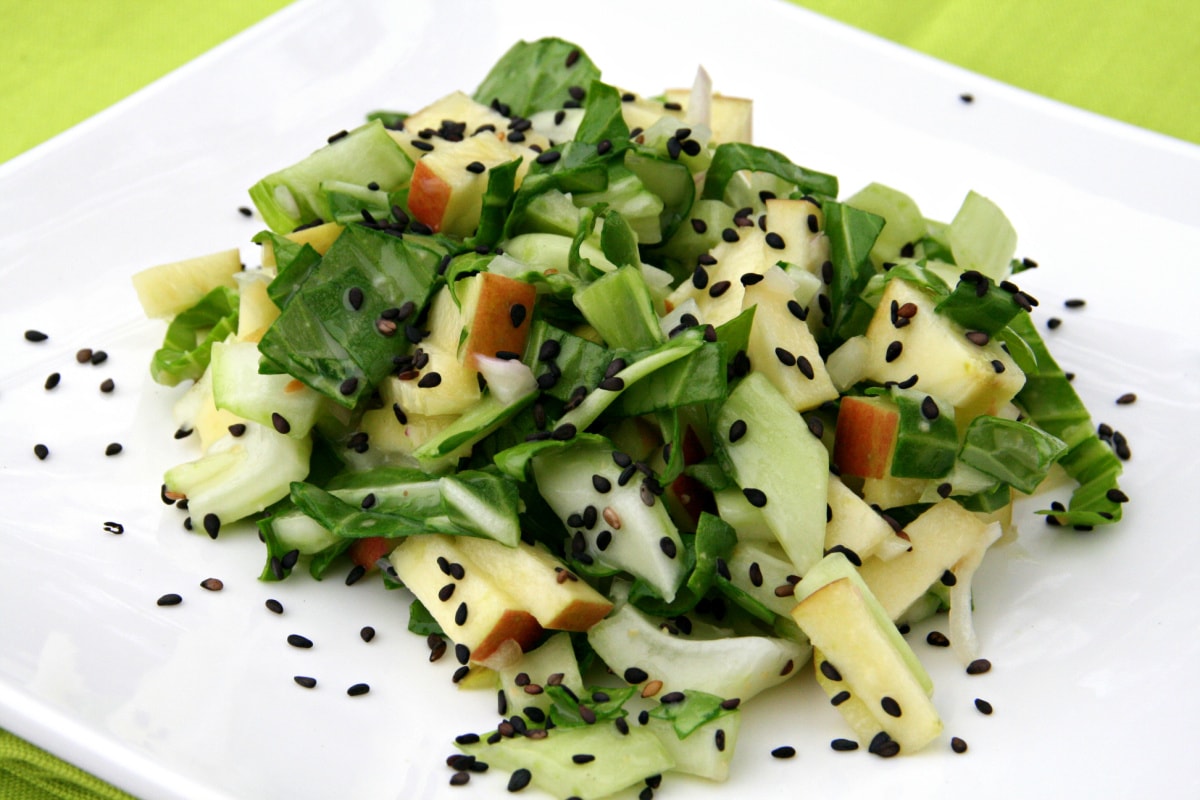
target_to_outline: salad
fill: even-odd
[[[261,219],[262,268],[244,269],[237,249],[151,268],[133,278],[146,314],[170,321],[150,371],[160,384],[193,383],[176,405],[177,435],[197,441],[198,457],[165,473],[162,500],[187,506],[192,528],[213,537],[253,521],[265,546],[262,581],[345,575],[347,583],[374,578],[410,605],[409,628],[459,660],[454,683],[496,690],[501,719],[459,736],[451,783],[489,766],[508,771],[513,792],[532,784],[556,796],[602,797],[684,773],[722,781],[735,753],[742,705],[777,684],[814,675],[847,725],[831,746],[889,757],[918,751],[944,736],[929,677],[901,632],[914,622],[946,611],[951,645],[969,672],[985,671],[971,623],[971,580],[987,551],[1010,528],[1013,496],[1033,493],[1049,479],[1076,482],[1070,503],[1044,509],[1048,521],[1084,530],[1119,521],[1125,497],[1117,484],[1123,458],[1097,430],[1030,320],[1036,301],[1014,282],[1033,262],[1016,258],[1016,232],[991,200],[971,192],[948,224],[925,218],[909,195],[874,183],[841,200],[837,179],[751,143],[751,101],[716,94],[702,70],[692,87],[649,99],[607,84],[579,46],[554,38],[514,44],[471,95],[455,92],[414,113],[378,112],[297,163],[267,175],[249,191]]]

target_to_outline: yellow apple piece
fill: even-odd
[[[344,225],[334,222],[328,222],[322,224],[303,228],[299,230],[284,234],[284,238],[301,245],[307,244],[313,247],[320,254],[325,254],[344,229]],[[268,241],[262,245],[262,267],[267,268],[275,268],[276,262],[272,244]]]
[[[823,656],[826,676],[831,678],[827,691],[832,691],[831,700],[845,692],[845,700],[857,698],[863,705],[851,707],[859,717],[863,708],[874,718],[876,729],[886,732],[903,752],[917,752],[941,734],[943,726],[937,711],[900,651],[884,629],[871,610],[864,592],[849,578],[840,578],[825,585],[803,599],[792,612],[793,618]],[[850,721],[857,728],[864,727],[861,718]]]
[[[488,185],[488,170],[532,152],[527,149],[506,143],[491,135],[480,135],[457,141],[438,141],[417,161],[412,178],[408,201],[409,209],[415,218],[436,232],[466,237],[474,233],[479,221],[483,195]],[[523,168],[528,162],[527,157],[522,163]]]
[[[231,288],[235,287],[234,275],[242,270],[239,250],[235,248],[207,255],[159,265],[145,269],[133,275],[132,281],[140,303],[147,316],[153,318],[170,318],[193,306],[213,289],[223,286]]]
[[[613,603],[565,568],[560,560],[543,548],[522,543],[513,549],[491,539],[460,537],[457,542],[458,549],[469,558],[489,570],[496,580],[502,582],[507,592],[545,628],[572,631],[586,631],[611,611]]]
[[[490,577],[487,568],[467,558],[454,545],[455,537],[431,534],[406,537],[389,558],[401,581],[421,602],[452,640],[467,647],[472,661],[495,667],[503,667],[493,660],[513,661],[541,637],[542,627],[531,613],[523,608]]]

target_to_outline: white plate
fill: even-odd
[[[1193,450],[1200,441],[1200,316],[1193,311],[1192,269],[1200,246],[1200,149],[1047,102],[775,2],[563,4],[542,0],[522,4],[304,0],[68,133],[0,167],[0,493],[0,725],[145,798],[415,798],[464,796],[447,785],[452,735],[494,723],[492,694],[453,691],[450,663],[428,664],[422,639],[407,634],[405,600],[370,583],[256,582],[262,554],[253,534],[210,539],[182,531],[180,514],[157,500],[161,470],[194,454],[171,437],[170,392],[149,382],[146,366],[163,327],[142,320],[128,277],[145,266],[245,243],[260,225],[237,214],[246,187],[379,107],[414,109],[456,88],[471,89],[513,40],[555,33],[580,42],[614,83],[647,92],[688,83],[702,61],[722,92],[755,97],[759,141],[840,177],[846,194],[875,179],[911,192],[929,216],[949,218],[969,188],[996,199],[1021,234],[1020,251],[1043,265],[1019,281],[1043,302],[1037,316],[1061,315],[1067,322],[1047,338],[1097,417],[1128,434],[1134,455],[1122,484],[1133,498],[1123,524],[1087,535],[1050,529],[1028,513],[1020,515],[1021,540],[991,553],[977,582],[978,630],[993,673],[968,679],[949,653],[913,640],[934,675],[948,735],[921,754],[889,761],[830,751],[828,741],[846,730],[807,676],[748,706],[732,778],[726,787],[669,780],[662,796],[854,797],[901,796],[1180,796],[1200,789],[1191,761],[1200,690],[1194,676],[1200,626],[1200,540],[1188,504],[1200,476]],[[74,363],[80,347],[104,348],[112,357],[100,367]],[[503,794],[502,775],[476,775],[468,791]],[[792,761],[772,760],[768,751],[786,742],[800,751]],[[294,631],[318,642],[309,652],[284,644]],[[34,346],[20,336],[27,327],[45,330],[50,340]],[[293,685],[295,673],[320,677],[314,692]],[[964,757],[949,752],[950,734],[971,743]],[[220,594],[198,588],[209,575],[226,581]],[[156,607],[165,592],[182,593],[182,606]],[[991,718],[973,710],[975,696],[994,702]],[[288,608],[280,618],[262,606],[273,595]],[[344,689],[368,681],[371,694],[350,699]],[[1082,311],[1061,308],[1072,295],[1089,300]],[[1113,405],[1125,390],[1139,393],[1136,405]],[[367,623],[380,632],[370,645],[357,636]],[[53,392],[41,387],[53,370],[64,376]],[[125,524],[121,537],[101,530],[109,519]],[[31,454],[36,441],[52,449],[44,463]],[[119,457],[103,455],[113,440],[126,445]],[[97,391],[106,376],[118,384],[110,396]]]

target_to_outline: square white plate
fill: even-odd
[[[188,441],[174,442],[170,405],[179,392],[152,385],[146,367],[164,328],[142,319],[128,276],[149,265],[245,244],[261,225],[238,214],[255,179],[293,162],[376,107],[414,110],[454,89],[471,90],[512,41],[553,34],[581,43],[611,82],[646,93],[688,84],[702,62],[721,92],[755,98],[757,139],[808,166],[838,175],[846,195],[873,179],[908,191],[930,217],[948,219],[971,188],[1004,207],[1021,236],[1020,252],[1042,264],[1019,282],[1042,301],[1036,317],[1066,320],[1046,338],[1096,416],[1126,434],[1134,451],[1122,485],[1133,499],[1120,526],[1085,534],[1046,527],[1026,503],[1018,515],[1020,540],[991,552],[976,583],[977,627],[992,673],[968,678],[949,652],[924,645],[925,626],[911,637],[935,679],[947,735],[922,753],[889,761],[828,748],[847,729],[807,676],[748,704],[732,778],[725,786],[669,779],[660,796],[959,797],[965,792],[1027,797],[1195,795],[1200,783],[1191,764],[1200,696],[1194,673],[1200,649],[1200,539],[1188,503],[1200,476],[1193,450],[1200,441],[1200,317],[1192,308],[1200,229],[1200,148],[1066,108],[882,42],[781,2],[559,3],[304,0],[73,130],[0,167],[0,702],[0,725],[146,798],[429,798],[504,793],[502,775],[476,775],[466,790],[447,786],[453,735],[495,724],[494,696],[451,688],[452,658],[431,666],[423,640],[406,632],[406,598],[367,581],[259,583],[262,550],[251,530],[215,541],[181,529],[182,514],[158,502],[161,471],[195,455]],[[75,363],[83,346],[110,353],[101,366]],[[312,637],[317,647],[303,652],[284,643],[290,632]],[[291,681],[296,673],[318,676],[318,689],[306,692]],[[799,750],[789,762],[769,756],[782,743]],[[968,740],[967,755],[950,753],[951,734]],[[179,607],[155,606],[167,591],[184,596]],[[371,694],[350,699],[344,689],[364,680]],[[51,335],[36,346],[21,337],[31,327]],[[211,575],[226,582],[218,594],[197,585]],[[973,709],[975,696],[996,706],[989,718]],[[262,607],[269,596],[284,602],[283,617]],[[379,631],[370,645],[358,639],[363,624]],[[1068,297],[1087,298],[1081,311],[1062,308]],[[1126,391],[1138,392],[1136,405],[1113,404]],[[42,389],[50,372],[62,373],[56,390]],[[103,531],[106,520],[124,524],[123,536]],[[50,447],[48,460],[33,457],[35,442]],[[110,441],[125,445],[118,457],[103,454]]]

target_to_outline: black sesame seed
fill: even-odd
[[[456,580],[463,580],[465,576],[465,568],[458,562],[449,563],[448,574]]]
[[[577,433],[577,429],[575,425],[571,423],[563,423],[555,428],[551,433],[551,438],[560,441],[565,441],[574,437]]]
[[[751,487],[747,487],[742,490],[743,494],[748,502],[755,507],[760,508],[764,507],[767,503],[767,497],[763,491]]]
[[[292,569],[297,563],[299,556],[299,549],[292,549],[285,553],[280,560],[281,566],[285,569]]]
[[[98,350],[93,352],[89,360],[92,365],[98,365],[105,362],[109,356],[104,350]]]
[[[438,590],[438,599],[443,602],[448,601],[454,593],[457,584],[452,582],[444,585]]]
[[[808,309],[803,306],[797,301],[791,298],[787,303],[787,309],[795,318],[801,321],[806,321],[808,314]]]
[[[782,237],[776,232],[768,232],[764,238],[767,245],[773,249],[781,250],[785,248],[786,245]]]
[[[1137,399],[1136,393],[1129,392],[1123,394],[1116,399],[1116,403],[1119,405],[1126,405],[1133,404]]]
[[[762,587],[764,579],[761,567],[757,562],[752,562],[748,569],[748,576],[752,584],[756,587]]]
[[[1047,320],[1046,325],[1048,329],[1054,330],[1061,326],[1062,322],[1061,318],[1052,317]]]
[[[723,240],[728,243],[734,243],[738,241],[740,237],[734,228],[724,228],[721,234]]]
[[[287,637],[287,643],[295,648],[308,649],[313,647],[313,642],[309,639],[301,635],[295,634],[289,634]]]
[[[24,338],[30,342],[37,343],[45,341],[49,338],[48,335],[38,330],[31,329],[24,332]]]
[[[985,715],[991,715],[993,712],[993,706],[987,701],[976,697],[974,704],[978,711],[979,711]]]
[[[811,380],[815,378],[815,372],[808,358],[802,355],[799,355],[796,360],[796,364],[801,373],[808,379]]]
[[[1071,309],[1075,309],[1080,308],[1086,305],[1085,299],[1074,298],[1064,301],[1064,306]]]
[[[645,682],[648,678],[648,674],[642,669],[635,667],[631,667],[624,670],[623,677],[626,682],[630,684],[639,684]]]
[[[44,386],[44,390],[51,390],[55,388],[59,385],[61,378],[60,372],[53,372],[45,379]]]
[[[624,380],[616,375],[602,380],[598,385],[598,388],[608,391],[618,392],[624,389],[625,385]]]
[[[927,644],[937,647],[949,647],[950,643],[949,639],[942,633],[938,631],[932,631],[927,634],[926,639]]]
[[[271,418],[273,427],[281,434],[286,434],[290,432],[291,428],[290,424],[287,419],[277,412],[272,412]]]
[[[830,698],[830,701],[833,706],[838,706],[850,699],[851,695],[849,691],[844,690],[837,693]]]
[[[922,401],[921,406],[922,415],[929,420],[936,420],[940,414],[940,409],[936,401],[931,397],[927,395]]]
[[[1117,488],[1112,488],[1107,491],[1105,496],[1110,501],[1116,503],[1124,503],[1129,502],[1129,497],[1124,492]]]
[[[105,447],[105,456],[114,456],[122,452],[123,446],[119,443],[111,443]]]
[[[779,759],[789,759],[795,757],[796,751],[794,747],[785,745],[772,749],[771,752],[772,757]]]
[[[486,171],[486,167],[482,162],[476,161],[472,161],[465,166],[466,170],[474,174],[481,174]]]
[[[296,684],[304,688],[314,688],[317,684],[317,680],[311,677],[296,675],[293,679]]]
[[[952,484],[948,482],[942,482],[935,488],[939,496],[944,499],[950,496],[953,490]]]
[[[885,351],[885,360],[888,364],[894,361],[901,355],[903,349],[903,345],[899,340],[890,342]]]
[[[523,768],[519,768],[512,773],[507,785],[508,792],[517,792],[522,790],[528,786],[532,779],[532,774],[529,769]]]
[[[716,298],[721,296],[731,287],[731,282],[727,280],[723,280],[713,284],[708,291],[710,297]]]
[[[947,569],[943,573],[940,579],[943,584],[948,587],[954,586],[957,582],[957,579],[955,575],[951,570]]]
[[[470,659],[470,649],[464,644],[458,642],[455,646],[455,656],[457,661],[461,664],[467,664]]]
[[[202,521],[204,529],[212,539],[216,539],[219,533],[221,525],[219,517],[212,512],[205,514]]]
[[[776,347],[774,352],[778,360],[784,365],[790,367],[796,365],[796,357],[789,351],[781,347]]]
[[[36,457],[40,460],[45,460],[49,454],[49,450],[46,445],[39,443],[34,445],[33,450]]]
[[[666,537],[662,537],[659,542],[660,550],[669,558],[675,558],[677,554],[677,547],[673,539]]]
[[[881,708],[890,716],[897,718],[902,717],[902,710],[898,702],[894,699],[888,696],[883,696],[880,702]]]
[[[156,601],[158,606],[171,606],[180,604],[182,602],[182,598],[179,594],[173,593],[169,593],[161,596]]]
[[[823,660],[820,665],[820,671],[826,678],[832,681],[842,681],[842,675],[830,661]]]
[[[349,571],[344,581],[345,586],[350,586],[355,584],[365,576],[366,572],[366,567],[361,564],[355,564]]]
[[[468,617],[468,607],[465,602],[461,602],[456,609],[454,619],[456,625],[461,626],[465,625]]]
[[[980,658],[972,661],[966,668],[966,673],[970,675],[984,674],[990,671],[992,665],[990,661],[984,658]]]
[[[124,534],[124,527],[121,523],[108,521],[103,523],[102,528],[107,532],[116,535]]]
[[[836,738],[831,741],[831,747],[834,751],[845,752],[854,751],[859,748],[859,744],[855,741],[843,738]]]
[[[361,696],[367,694],[370,690],[369,684],[363,683],[358,683],[351,686],[347,689],[347,694],[352,697]]]
[[[728,439],[730,443],[738,442],[747,432],[747,423],[743,420],[739,419],[734,421],[730,426],[728,434]]]
[[[952,737],[951,742],[951,747],[954,752],[960,754],[965,753],[968,748],[967,743],[961,737]]]
[[[115,387],[115,383],[112,378],[107,378],[99,384],[99,388],[102,393],[110,393],[114,391]]]
[[[264,604],[267,609],[273,613],[278,614],[282,614],[284,610],[282,605],[278,600],[272,599],[267,599]]]

